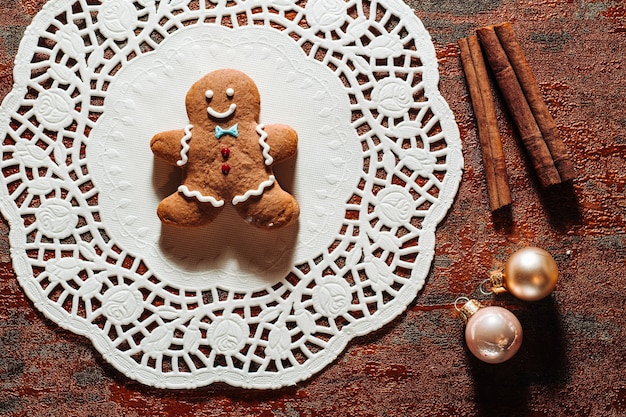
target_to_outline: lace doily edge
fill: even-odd
[[[279,372],[265,372],[254,375],[241,371],[236,371],[225,367],[221,369],[201,369],[191,373],[162,373],[154,369],[143,367],[130,358],[118,353],[112,343],[96,326],[84,319],[70,314],[58,305],[46,303],[47,298],[33,282],[31,275],[21,269],[27,268],[24,262],[25,253],[21,256],[18,252],[12,251],[12,260],[19,284],[36,309],[48,319],[53,321],[62,328],[89,340],[98,353],[109,363],[128,378],[145,385],[161,389],[194,389],[220,382],[233,386],[248,389],[278,389],[304,381],[331,365],[344,352],[348,343],[379,329],[396,319],[406,310],[406,306],[415,299],[423,287],[430,268],[420,271],[415,269],[413,275],[420,275],[411,278],[398,295],[382,309],[377,311],[370,320],[363,320],[346,326],[329,340],[328,345],[305,363]],[[424,262],[423,265],[431,265],[434,251],[430,250],[425,254],[421,253],[416,261]]]

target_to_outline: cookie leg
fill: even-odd
[[[280,228],[292,224],[297,220],[300,210],[297,200],[291,195],[279,187],[277,183],[265,190],[260,196],[251,198],[244,202],[238,203],[235,207],[240,216],[253,225],[260,228]]]
[[[185,227],[198,226],[209,223],[218,215],[222,208],[220,207],[215,207],[208,203],[200,203],[197,199],[186,197],[179,192],[175,192],[161,201],[157,209],[157,214],[161,221],[165,224]]]

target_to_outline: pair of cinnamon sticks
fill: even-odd
[[[576,175],[575,170],[553,119],[543,98],[538,84],[510,24],[506,22],[501,24],[479,28],[476,36],[460,39],[459,44],[462,61],[477,122],[486,175],[491,210],[495,211],[511,204],[511,199],[502,144],[498,129],[494,102],[490,87],[488,74],[483,53],[488,63],[533,167],[542,186],[546,188],[574,179]]]

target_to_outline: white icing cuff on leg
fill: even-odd
[[[203,196],[200,192],[196,190],[192,191],[185,185],[179,185],[178,191],[187,197],[192,198],[196,198],[200,202],[205,203],[209,203],[215,207],[220,207],[224,205],[224,200],[218,200],[211,196]]]
[[[244,202],[252,196],[258,196],[262,194],[265,188],[269,187],[274,184],[275,180],[275,175],[270,175],[269,179],[261,183],[257,189],[253,190],[248,190],[242,195],[235,196],[232,201],[232,204],[235,205],[239,203]]]

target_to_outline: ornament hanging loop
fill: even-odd
[[[480,284],[478,288],[481,294],[487,296],[493,294],[493,291],[491,287],[491,283],[490,279],[484,279]]]
[[[459,313],[461,309],[461,307],[459,307],[459,304],[462,303],[464,304],[470,301],[471,300],[467,297],[463,297],[463,296],[457,298],[454,303],[454,307]]]

